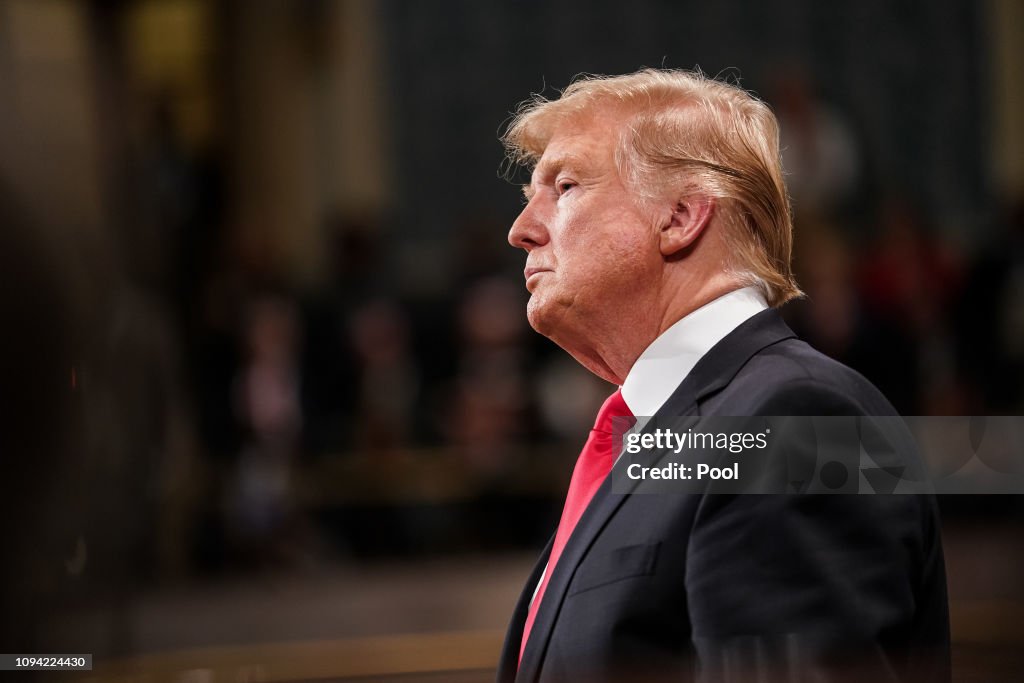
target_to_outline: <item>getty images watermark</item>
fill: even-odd
[[[616,419],[614,426],[621,453],[612,472],[612,490],[623,493],[676,493],[699,492],[728,493],[919,494],[1024,494],[1024,417],[777,417],[712,417]]]

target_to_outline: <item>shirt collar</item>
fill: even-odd
[[[621,388],[622,396],[634,416],[653,416],[667,400],[704,355],[716,344],[749,318],[769,307],[760,290],[754,287],[745,287],[725,294],[688,314],[668,328],[647,347],[630,370]]]

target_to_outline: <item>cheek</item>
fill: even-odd
[[[610,285],[621,286],[641,281],[653,264],[651,258],[657,251],[647,231],[621,223],[621,228],[608,231],[598,239],[580,250],[580,270],[588,279],[592,279],[595,283],[606,283]]]

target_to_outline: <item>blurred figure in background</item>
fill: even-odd
[[[863,161],[852,128],[840,110],[825,103],[815,96],[812,84],[798,67],[781,68],[775,79],[771,100],[780,125],[780,147],[789,190],[794,203],[803,217],[833,215],[854,197],[861,179]]]
[[[244,332],[245,355],[235,385],[235,411],[244,436],[234,467],[229,476],[225,504],[228,538],[243,561],[258,564],[287,559],[291,533],[295,531],[294,474],[303,425],[300,399],[298,351],[301,335],[297,310],[294,303],[284,297],[268,295],[255,297],[246,310]]]
[[[330,213],[325,222],[329,274],[326,283],[316,291],[309,293],[303,307],[305,327],[301,357],[302,369],[302,400],[305,422],[303,449],[310,459],[352,451],[354,447],[354,435],[360,432],[356,417],[360,411],[362,372],[360,353],[374,353],[364,348],[358,352],[355,347],[357,337],[365,346],[366,338],[358,311],[371,309],[379,304],[388,309],[392,301],[381,293],[386,289],[380,280],[384,267],[380,261],[378,239],[383,227],[372,216],[361,214],[338,214]],[[398,320],[396,331],[401,338],[391,343],[400,345],[408,341],[405,323]],[[396,317],[403,318],[401,311],[394,311]]]
[[[975,414],[1024,414],[1024,197],[1020,197],[1008,204],[1001,216],[993,242],[983,249],[969,271],[955,322],[959,337],[958,357],[967,375],[972,378],[972,395],[979,397],[974,406]]]
[[[518,288],[506,278],[490,278],[477,281],[465,289],[458,309],[459,361],[445,422],[449,439],[469,468],[484,481],[496,479],[507,473],[513,455],[529,435],[531,400],[527,371],[529,359],[524,337],[525,331],[521,315],[522,297]]]
[[[420,390],[418,371],[411,353],[409,322],[399,305],[388,298],[377,297],[355,308],[349,319],[349,330],[358,376],[356,384],[345,389],[354,393],[356,401],[350,427],[354,450],[375,456],[392,454],[395,450],[408,447],[412,441],[412,428],[415,423],[413,412]]]
[[[940,240],[921,212],[909,201],[891,196],[880,208],[878,237],[864,250],[857,276],[866,312],[878,327],[887,331],[878,341],[894,348],[895,355],[906,354],[887,369],[891,372],[875,372],[870,374],[890,382],[900,411],[909,415],[958,415],[967,411],[966,396],[956,364],[952,317],[962,284],[961,266],[955,253]]]

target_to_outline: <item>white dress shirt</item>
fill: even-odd
[[[621,388],[622,396],[633,415],[639,417],[651,417],[657,412],[706,353],[716,344],[752,316],[768,308],[766,301],[760,290],[754,287],[746,287],[727,293],[690,313],[675,323],[654,340],[640,356],[628,373]]]

